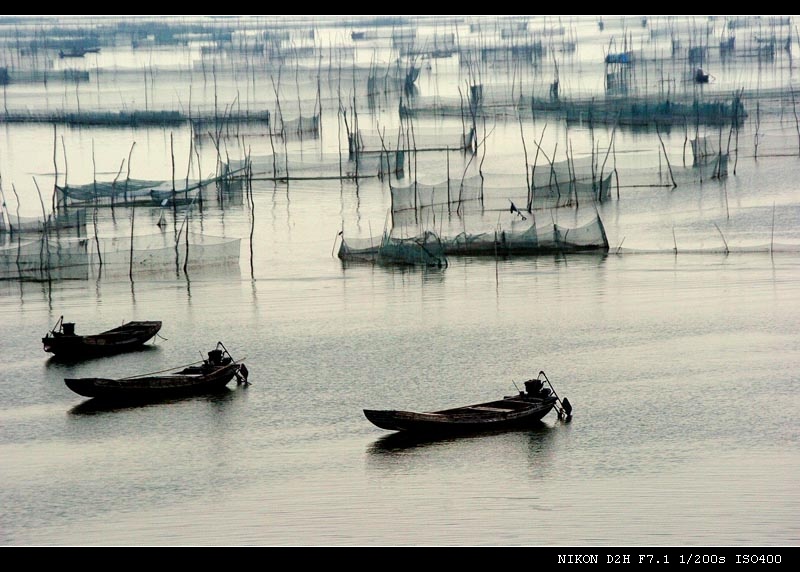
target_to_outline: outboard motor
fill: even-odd
[[[562,403],[562,413],[565,419],[567,420],[571,419],[572,415],[572,407],[568,399],[564,398],[561,403]]]
[[[245,364],[241,364],[235,375],[237,379],[237,384],[241,384],[250,385],[250,382],[248,381],[249,373],[248,369],[246,368]]]

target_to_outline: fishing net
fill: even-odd
[[[0,277],[43,280],[70,279],[86,279],[93,276],[113,277],[190,270],[238,270],[241,239],[232,239],[184,232],[176,239],[172,233],[157,234],[131,237],[60,239],[49,236],[34,241],[10,243],[0,249]]]
[[[33,233],[40,233],[51,230],[72,229],[76,229],[79,235],[85,234],[84,230],[86,222],[86,213],[82,209],[67,213],[49,214],[46,219],[39,216],[30,216],[32,217],[20,216],[9,212],[5,214],[9,222],[5,221],[2,213],[0,211],[0,233],[6,232]]]
[[[15,279],[39,281],[44,280],[87,279],[89,275],[89,262],[87,246],[87,240],[65,241],[58,241],[50,239],[45,236],[36,240],[11,242],[4,246],[0,247],[0,279]]]
[[[424,231],[418,235],[409,237],[401,237],[390,232],[380,237],[346,239],[343,235],[337,257],[347,262],[372,262],[384,265],[411,265],[443,267],[447,265],[447,260],[444,245],[437,235],[431,231]]]
[[[399,151],[386,154],[365,155],[361,154],[348,156],[346,152],[342,155],[329,153],[315,154],[282,154],[257,156],[241,161],[231,161],[232,167],[239,168],[250,165],[253,178],[292,180],[335,179],[347,179],[371,177],[377,177],[383,174],[404,172],[405,152]]]

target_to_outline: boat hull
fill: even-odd
[[[138,349],[155,336],[160,330],[162,325],[161,321],[144,321],[142,322],[130,322],[114,329],[94,335],[69,335],[58,332],[53,332],[42,338],[42,342],[44,351],[60,357],[75,358],[89,357],[114,354]]]
[[[200,373],[181,373],[170,375],[142,377],[122,379],[94,378],[84,378],[64,379],[65,383],[70,390],[85,397],[122,401],[152,400],[173,397],[209,393],[223,389],[236,375],[241,367],[241,363],[231,363]]]
[[[556,406],[556,398],[528,400],[519,398],[511,398],[495,402],[436,412],[417,412],[393,410],[364,410],[365,417],[377,427],[387,430],[423,434],[493,431],[499,429],[523,428],[530,426],[543,419]]]

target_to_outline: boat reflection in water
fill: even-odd
[[[155,357],[155,352],[161,352],[161,345],[154,344],[145,344],[116,354],[102,355],[104,354],[74,356],[57,354],[53,355],[46,359],[45,364],[45,368],[56,370],[62,369],[66,371],[71,371],[71,368],[82,364],[100,361],[111,363],[118,361],[121,363],[129,363],[123,360],[131,359],[131,355],[135,355],[135,359]]]
[[[90,416],[116,412],[136,410],[151,407],[162,407],[167,405],[188,404],[193,402],[206,403],[213,406],[224,407],[243,396],[248,386],[246,384],[234,389],[227,387],[223,387],[215,391],[197,395],[190,395],[154,401],[142,400],[111,401],[100,399],[88,399],[75,406],[68,411],[68,415],[79,416]]]
[[[515,440],[520,436],[527,436],[533,439],[545,438],[554,428],[541,420],[532,424],[527,428],[521,428],[499,429],[469,432],[428,434],[423,434],[411,432],[397,432],[382,436],[370,445],[369,452],[373,454],[390,454],[407,450],[431,448],[466,441],[481,441],[511,434]]]

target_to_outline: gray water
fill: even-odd
[[[3,544],[10,545],[486,545],[603,545],[794,545],[798,532],[797,384],[800,262],[795,253],[622,254],[452,260],[444,270],[404,270],[367,266],[345,267],[330,255],[330,243],[305,241],[300,220],[283,213],[277,225],[261,224],[262,275],[251,281],[244,259],[241,272],[220,277],[45,283],[0,283],[4,369],[0,394]],[[549,416],[534,430],[397,445],[364,418],[362,408],[434,409],[492,399],[509,393],[543,369],[561,396],[569,397],[576,411],[568,425]],[[249,365],[251,387],[231,386],[227,394],[138,407],[94,408],[64,386],[64,377],[143,373],[193,361],[219,340]],[[62,314],[86,333],[130,319],[163,319],[162,337],[145,351],[70,365],[56,362],[41,350],[39,339]],[[256,209],[286,209],[286,195],[256,190]],[[291,190],[292,209],[302,214],[307,195]],[[334,232],[337,220],[321,218]]]
[[[390,198],[386,181],[253,183],[252,198],[223,210],[210,206],[190,221],[194,232],[242,239],[239,262],[232,267],[167,268],[157,272],[95,272],[86,280],[0,282],[0,544],[7,546],[473,546],[790,546],[800,537],[798,373],[800,369],[800,204],[797,194],[800,158],[742,156],[728,179],[668,188],[622,188],[612,201],[555,214],[561,223],[576,224],[599,212],[611,247],[607,254],[549,255],[502,259],[450,257],[448,268],[426,269],[344,264],[335,257],[338,232],[365,237],[383,232]],[[400,440],[366,421],[363,408],[431,410],[486,401],[514,393],[541,370],[574,406],[574,418],[566,424],[552,413],[533,429],[435,440]],[[225,393],[138,406],[101,406],[68,390],[65,377],[134,375],[195,361],[219,341],[249,367],[251,386],[230,385]],[[78,334],[99,331],[129,320],[163,320],[161,334],[143,351],[69,364],[43,353],[40,339],[60,317],[77,323]],[[53,132],[47,127],[6,126],[1,157],[5,189],[15,180],[29,214],[35,214],[35,189],[22,181],[53,168],[49,154],[20,161],[21,149],[52,146]],[[90,142],[120,140],[97,147],[102,171],[114,173],[134,139],[145,158],[170,152],[166,132],[67,130],[68,150],[83,149],[83,168],[71,157],[70,170],[85,177]],[[497,122],[487,161],[492,170],[510,172],[522,162],[516,118]],[[130,233],[130,211],[100,212],[97,232],[107,237]],[[660,149],[653,135],[617,133],[620,150]],[[136,210],[137,232],[156,232],[161,210],[156,207]],[[679,157],[684,133],[665,135],[667,148]],[[441,180],[442,170],[426,166],[429,180]],[[785,141],[796,137],[792,123],[783,125]],[[164,164],[150,168],[163,177]]]

